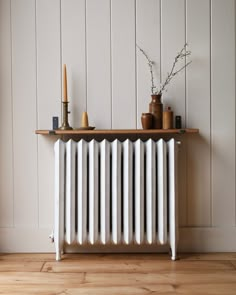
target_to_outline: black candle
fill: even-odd
[[[175,128],[177,129],[181,129],[182,128],[181,117],[182,116],[175,116]]]

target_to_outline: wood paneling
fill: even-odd
[[[212,75],[211,130],[212,134],[212,143],[211,147],[212,159],[212,211],[213,217],[212,222],[214,226],[235,226],[235,1],[231,0],[225,2],[218,0],[212,1],[212,47],[211,49]]]
[[[13,117],[13,133],[14,173],[14,225],[18,227],[34,227],[38,226],[38,192],[37,169],[37,139],[34,135],[34,130],[37,125],[37,114],[36,87],[36,51],[35,2],[30,0],[21,0],[23,1],[11,0],[12,35],[12,87],[13,103],[12,107]],[[25,130],[23,135],[21,130]]]
[[[12,102],[11,69],[11,26],[10,1],[6,0],[0,0],[0,45],[0,58],[1,62],[0,73],[0,108],[1,112],[0,119],[0,132],[3,139],[4,137],[4,144],[1,144],[0,149],[0,223],[1,227],[9,227],[13,226],[14,219],[13,204],[14,193],[13,186],[14,183],[13,178],[13,142],[12,133],[13,129],[12,122]]]
[[[69,119],[70,125],[74,127],[81,127],[81,118],[82,112],[86,111],[87,107],[87,92],[86,59],[86,14],[85,16],[86,8],[86,0],[61,0],[61,22],[62,60],[62,64],[67,64],[68,86],[69,108],[71,112]]]
[[[61,25],[60,12],[60,0],[54,0],[50,1],[44,0],[36,0],[36,23],[37,57],[37,97],[38,125],[41,129],[46,127],[52,128],[52,116],[60,116],[61,106],[61,68],[60,29]]]
[[[51,130],[52,126],[52,117],[56,116],[60,117],[61,111],[61,66],[60,21],[60,0],[54,0],[50,1],[44,0],[36,0],[36,27],[37,49],[37,71],[36,75],[37,79],[37,102],[38,126],[48,126]],[[53,149],[49,148],[53,145],[53,140],[46,140],[40,137],[38,139],[38,180],[39,184],[38,188],[39,198],[39,206],[38,210],[39,214],[39,226],[44,227],[53,226],[53,206],[54,186],[52,180],[54,173],[54,166]]]
[[[98,128],[111,128],[111,35],[111,24],[110,11],[111,9],[109,0],[90,0],[86,2],[86,24],[87,58],[87,109],[89,117],[90,126],[95,126]]]
[[[191,59],[193,62],[187,69],[186,85],[187,89],[187,101],[186,99],[187,113],[186,120],[187,126],[199,125],[201,131],[199,136],[187,140],[187,217],[187,224],[190,226],[211,226],[211,162],[210,145],[211,141],[210,126],[211,101],[210,60],[210,1],[201,0],[197,1],[191,0],[187,2],[186,12],[187,14],[187,34],[186,38],[192,52]]]
[[[161,3],[161,83],[164,83],[166,78],[172,67],[176,55],[183,47],[186,41],[185,30],[185,0],[180,0],[174,1],[168,0]],[[166,89],[168,91],[163,93],[163,100],[164,108],[171,106],[175,116],[180,114],[182,121],[182,127],[185,126],[186,107],[185,88],[185,70],[176,75]],[[186,225],[187,210],[186,179],[186,148],[185,139],[181,139],[182,142],[179,155],[179,185],[179,221],[180,225]],[[181,68],[184,64],[185,61],[180,61],[176,69]]]
[[[185,0],[178,0],[173,2],[172,0],[162,0],[161,11],[162,15],[161,26],[161,81],[163,84],[165,80],[173,65],[174,59],[177,54],[183,47],[186,41],[185,30]],[[175,114],[182,116],[182,123],[185,127],[185,72],[184,70],[175,77],[173,79],[166,89],[168,91],[163,93],[163,100],[164,106],[171,106]],[[177,69],[184,65],[184,61],[180,61],[176,68]]]
[[[154,61],[153,68],[155,81],[155,85],[158,87],[160,83],[160,71],[161,67],[160,62],[160,42],[161,38],[160,31],[161,20],[160,11],[160,0],[149,0],[148,2],[144,0],[136,0],[136,42],[139,47],[143,49],[148,56],[150,60]],[[141,117],[142,113],[149,112],[149,104],[151,100],[151,78],[147,60],[137,47],[136,50],[137,76],[137,128],[142,128],[141,123]]]
[[[136,84],[135,44],[136,41],[135,36],[135,0],[111,0],[111,46],[112,68],[111,74],[112,80],[111,86],[112,88],[112,93],[111,97],[112,101],[112,128],[136,128]]]
[[[0,228],[0,237],[4,237],[0,241],[1,246],[0,251],[2,253],[10,253],[14,252],[21,253],[34,252],[38,253],[43,252],[47,252],[49,253],[54,251],[54,244],[50,242],[49,235],[52,230],[52,226],[49,224],[48,226],[43,228],[29,227],[20,227],[16,225],[15,228]],[[53,217],[53,212],[51,212],[51,216]]]

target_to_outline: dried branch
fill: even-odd
[[[186,43],[179,53],[176,56],[173,63],[171,70],[167,75],[165,82],[161,85],[160,84],[159,92],[154,84],[153,66],[154,62],[150,60],[150,59],[143,49],[136,45],[137,47],[145,57],[147,59],[151,77],[151,93],[154,94],[162,94],[162,93],[173,78],[175,76],[181,71],[187,67],[192,61],[186,63],[185,64],[185,65],[181,67],[177,70],[175,70],[176,66],[180,60],[181,60],[185,59],[185,63],[186,62],[186,58],[191,55],[191,51],[190,51],[186,49],[188,44]]]
[[[150,73],[151,77],[151,93],[153,94],[157,93],[155,92],[155,88],[156,90],[157,88],[154,83],[154,81],[153,66],[154,62],[150,60],[148,56],[142,48],[141,48],[137,45],[136,45],[137,47],[145,57],[147,59]]]
[[[179,69],[175,71],[174,71],[177,64],[181,59],[186,59],[186,57],[191,55],[191,51],[186,50],[187,44],[187,42],[177,55],[174,60],[171,71],[167,75],[167,77],[165,81],[161,87],[158,93],[159,94],[161,94],[165,89],[172,79],[175,76],[181,71],[187,67],[192,61],[191,61],[187,63]]]

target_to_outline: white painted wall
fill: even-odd
[[[0,251],[53,251],[53,246],[49,243],[48,236],[53,226],[53,145],[54,139],[35,135],[35,129],[50,129],[52,116],[60,116],[61,80],[61,70],[63,62],[67,64],[68,76],[68,89],[72,113],[70,119],[71,125],[77,128],[80,124],[81,115],[84,110],[88,111],[91,125],[101,128],[140,128],[140,114],[148,110],[148,104],[150,100],[150,80],[147,65],[143,57],[135,47],[136,42],[144,49],[155,62],[156,81],[163,81],[172,63],[174,57],[186,41],[190,44],[193,62],[189,68],[175,79],[164,96],[164,103],[172,106],[176,114],[182,116],[184,126],[200,128],[200,135],[185,136],[182,140],[180,159],[179,212],[181,228],[180,250],[211,251],[236,251],[235,157],[235,0],[54,0],[0,0],[0,129],[1,134],[0,159]]]

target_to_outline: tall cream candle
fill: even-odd
[[[64,63],[63,68],[63,102],[68,102],[67,91],[67,75],[66,66]]]

